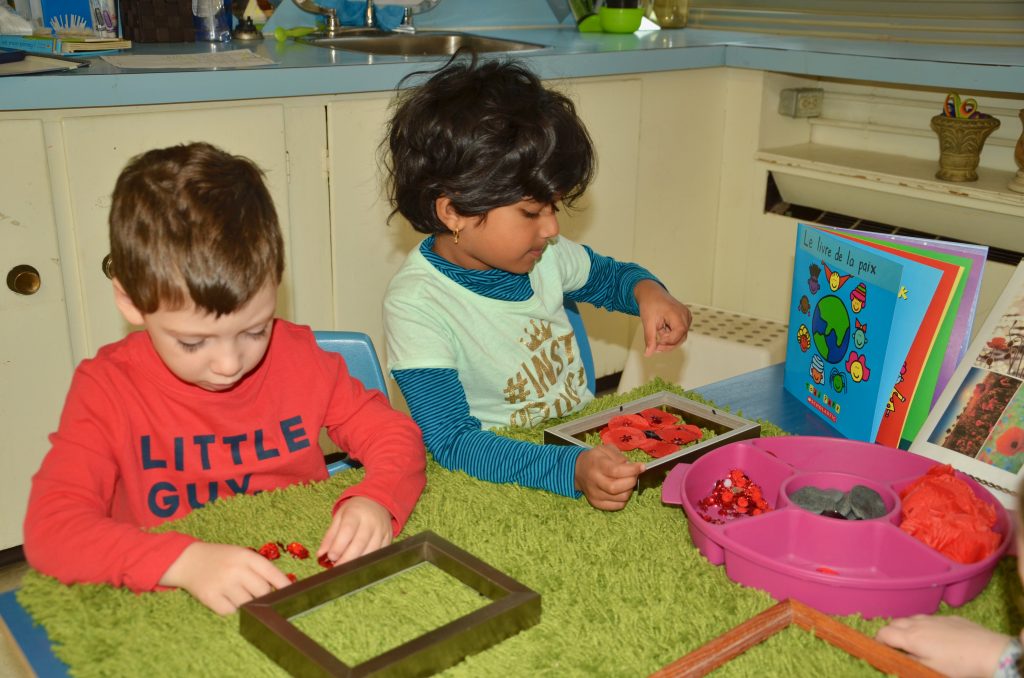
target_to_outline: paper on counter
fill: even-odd
[[[254,54],[250,49],[238,49],[227,51],[202,54],[144,55],[140,54],[122,55],[109,55],[100,57],[110,64],[120,69],[199,69],[244,68],[259,66],[275,65],[274,61]]]

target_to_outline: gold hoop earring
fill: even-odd
[[[454,231],[454,242],[456,245],[460,242],[459,241],[460,230],[458,230]]]

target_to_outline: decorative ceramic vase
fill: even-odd
[[[1018,170],[1015,176],[1008,184],[1008,188],[1012,191],[1024,193],[1024,132],[1023,130],[1016,144],[1014,152],[1014,159]],[[1021,109],[1018,114],[1024,127],[1024,109]]]
[[[931,127],[938,135],[940,148],[939,169],[935,176],[941,180],[959,182],[975,181],[979,178],[976,170],[979,164],[981,150],[987,137],[1000,126],[1000,121],[990,115],[977,118],[956,118],[943,115],[935,115],[931,120]]]

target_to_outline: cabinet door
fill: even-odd
[[[377,164],[377,148],[383,136],[391,94],[384,94],[354,97],[331,103],[328,107],[328,129],[331,217],[333,260],[334,318],[337,329],[363,331],[371,337],[383,361],[385,353],[382,313],[383,298],[388,284],[403,262],[408,252],[425,237],[414,231],[402,217],[396,216],[389,225],[387,221],[390,208],[384,193]]]
[[[21,530],[32,478],[48,448],[47,435],[56,429],[60,408],[70,381],[72,360],[49,173],[42,123],[34,120],[0,120],[0,146],[7,161],[0,164],[0,270],[8,281],[0,293],[0,412],[0,426],[4,438],[0,453],[0,550],[22,544]],[[19,281],[10,274],[27,265],[36,273],[24,269]],[[38,290],[33,288],[38,274]]]
[[[214,108],[165,107],[144,112],[91,114],[65,117],[62,122],[71,220],[74,231],[82,298],[82,317],[77,319],[74,329],[85,334],[85,349],[88,356],[103,345],[121,338],[129,329],[112,303],[111,283],[104,274],[102,263],[109,251],[108,218],[111,194],[118,174],[132,157],[147,150],[196,141],[208,142],[229,152],[249,157],[263,170],[280,219],[290,257],[289,208],[283,108],[279,104]],[[278,315],[291,318],[293,290],[287,278],[294,263],[289,259],[279,299]]]
[[[561,233],[573,240],[588,245],[598,253],[621,261],[648,264],[637,260],[635,250],[640,137],[644,82],[638,77],[623,79],[582,79],[550,83],[573,99],[594,143],[597,156],[598,174],[575,210],[563,210],[560,216]],[[580,307],[593,352],[596,377],[602,377],[622,370],[631,338],[629,316],[608,312],[583,303]]]

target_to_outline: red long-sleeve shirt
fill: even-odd
[[[263,361],[232,390],[213,393],[178,380],[162,363],[145,332],[136,332],[101,349],[95,358],[81,362],[75,373],[57,431],[50,436],[51,448],[34,478],[23,532],[26,559],[35,568],[64,582],[107,582],[139,591],[156,589],[161,576],[195,538],[179,533],[152,534],[143,529],[183,515],[219,497],[274,489],[328,477],[318,438],[322,426],[339,446],[365,465],[366,478],[340,495],[339,502],[356,495],[369,498],[388,508],[396,535],[401,530],[425,484],[425,455],[420,431],[409,417],[391,408],[381,392],[366,390],[347,370],[341,356],[320,350],[310,329],[276,319],[269,347]]]

